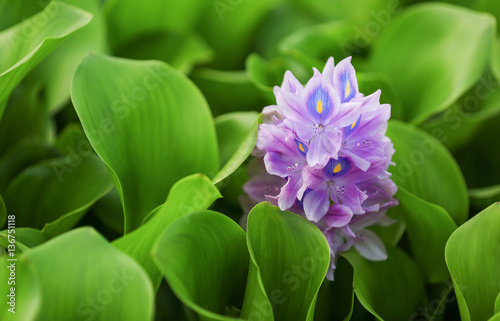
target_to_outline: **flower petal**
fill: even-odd
[[[311,191],[304,196],[303,206],[307,219],[314,222],[318,222],[327,212],[329,207],[330,201],[329,194],[328,190],[324,189],[317,189]]]
[[[307,155],[307,162],[311,167],[320,168],[325,166],[332,155],[332,153],[327,151],[326,144],[329,144],[327,135],[322,133],[315,136],[311,139],[310,144]]]
[[[357,239],[360,239],[362,241],[356,241],[354,244],[355,249],[364,257],[369,260],[374,261],[381,261],[387,259],[387,254],[384,243],[380,239],[375,233],[369,230],[362,230],[357,233]]]
[[[301,171],[305,164],[305,162],[299,158],[282,154],[275,152],[268,152],[264,158],[265,167],[269,174],[278,176],[285,177],[289,176]]]
[[[323,70],[322,73],[323,78],[327,81],[327,83],[331,85],[332,87],[334,86],[333,82],[334,70],[334,58],[332,57],[330,57],[327,61]]]
[[[338,204],[334,204],[336,205],[331,206],[326,214],[323,219],[329,227],[341,227],[347,225],[351,220],[353,216],[352,210],[346,206]]]
[[[286,184],[282,187],[281,192],[278,196],[278,205],[281,210],[284,211],[292,207],[297,197],[297,193],[301,188],[303,184],[302,176],[298,175],[289,176]]]
[[[338,63],[335,67],[333,81],[335,90],[336,90],[340,98],[342,103],[348,102],[354,98],[358,93],[358,85],[354,68],[351,63],[351,57],[348,57]]]

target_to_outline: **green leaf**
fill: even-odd
[[[64,0],[63,1],[88,12],[93,15],[92,20],[86,25],[72,34],[42,62],[38,65],[28,77],[31,81],[43,84],[44,96],[45,102],[49,111],[54,114],[66,105],[70,97],[70,86],[73,75],[80,62],[89,52],[98,53],[104,53],[108,51],[107,46],[105,17],[101,9],[101,0]]]
[[[219,157],[222,167],[213,180],[215,184],[226,178],[239,168],[239,167],[248,157],[254,148],[257,138],[258,125],[259,121],[257,112],[237,112],[219,116],[215,120],[219,148]]]
[[[26,260],[14,258],[7,256],[0,256],[0,263],[2,267],[0,270],[0,278],[3,282],[0,286],[0,295],[6,299],[2,309],[0,309],[0,319],[4,321],[18,321],[16,320],[30,321],[41,320],[37,318],[37,314],[41,306],[42,299],[40,286],[37,277],[40,272],[36,270],[33,266],[26,262]],[[11,298],[15,299],[13,304],[10,304]],[[8,261],[9,258],[18,260],[16,261]],[[12,277],[11,272],[15,272]],[[10,266],[14,263],[14,267]]]
[[[22,1],[17,1],[13,2],[9,1],[0,1],[0,30],[4,30],[17,24],[39,12],[43,9],[43,5],[51,2],[43,3],[39,3],[34,1],[26,0]]]
[[[106,226],[111,229],[115,232],[120,236],[124,234],[124,215],[121,201],[120,196],[116,188],[112,188],[112,190],[104,196],[97,201],[92,207],[91,212]]]
[[[386,103],[391,105],[391,119],[395,119],[400,120],[404,118],[404,108],[401,101],[392,85],[389,81],[385,74],[381,73],[369,73],[357,72],[356,75],[358,81],[359,87],[359,91],[367,95],[371,94],[380,89],[381,91],[380,103]]]
[[[13,90],[30,70],[31,70],[53,50],[57,47],[64,38],[76,30],[82,27],[88,23],[92,17],[92,15],[82,10],[58,1],[54,1],[47,6],[43,11],[6,30],[0,32],[0,47],[11,49],[4,51],[2,59],[0,63],[0,88],[2,88],[0,95],[0,118],[3,113],[8,97]]]
[[[495,186],[490,186],[482,188],[470,189],[469,194],[471,205],[477,208],[484,208],[497,201],[500,201],[500,185],[493,185]]]
[[[490,321],[500,321],[500,313],[498,313],[496,314],[489,319],[487,320]]]
[[[314,318],[315,321],[348,320],[352,314],[353,310],[354,295],[353,286],[353,269],[347,260],[340,256],[336,264],[335,275],[335,279],[333,282],[325,279],[319,291],[316,306]]]
[[[2,117],[0,121],[0,155],[3,155],[15,146],[25,140],[32,139],[47,143],[51,141],[55,135],[55,127],[41,98],[42,92],[41,86],[33,86],[27,82],[23,82],[16,87],[10,96]]]
[[[144,271],[134,260],[111,246],[106,239],[97,233],[94,229],[86,227],[77,229],[59,236],[40,246],[23,254],[23,261],[37,271],[44,271],[36,275],[41,289],[41,302],[38,320],[49,320],[58,321],[75,319],[76,316],[90,318],[94,320],[152,320],[153,314],[153,290],[151,282]],[[19,274],[19,280],[24,277]]]
[[[56,149],[39,139],[32,139],[28,138],[18,143],[9,149],[0,159],[0,192],[4,192],[10,181],[27,167],[46,159],[51,158],[59,157],[60,155]]]
[[[401,10],[401,1],[371,0],[357,0],[354,6],[352,3],[341,1],[334,1],[328,2],[321,0],[293,0],[292,2],[302,11],[307,13],[320,20],[347,20],[359,26],[355,29],[357,37],[363,37],[372,38],[378,34],[377,28],[385,27],[390,22],[392,15],[398,14]]]
[[[75,74],[72,86],[72,99],[86,134],[94,149],[109,168],[122,199],[125,215],[125,233],[138,227],[149,212],[164,202],[171,186],[181,178],[194,173],[202,173],[214,176],[218,167],[217,144],[213,120],[205,100],[197,88],[182,74],[164,63],[152,61],[136,61],[97,55],[90,55],[84,59]]]
[[[161,276],[156,266],[152,260],[150,254],[154,244],[164,229],[176,220],[191,212],[203,210],[207,209],[220,195],[218,191],[208,178],[202,175],[197,174],[179,180],[172,188],[165,204],[155,210],[156,213],[145,223],[141,227],[126,235],[116,240],[112,243],[115,247],[126,253],[142,265],[148,274],[157,289],[161,280]]]
[[[389,208],[386,215],[397,221],[387,226],[377,225],[368,226],[368,229],[374,232],[383,242],[396,246],[399,242],[403,236],[406,230],[406,225],[405,219],[402,213],[398,211],[398,207],[392,207],[394,208]]]
[[[390,121],[387,134],[392,140],[396,152],[392,160],[396,163],[395,167],[390,168],[395,183],[414,195],[428,202],[440,205],[449,213],[457,225],[464,223],[468,216],[468,203],[467,190],[463,176],[457,164],[450,153],[432,136],[410,125],[397,121]]]
[[[203,0],[189,0],[180,2],[173,0],[147,0],[140,3],[134,0],[111,0],[105,2],[105,10],[109,31],[109,37],[111,44],[114,48],[118,47],[130,40],[149,33],[159,31],[167,31],[184,32],[193,29],[194,25],[201,19],[205,17],[209,8],[209,3]]]
[[[454,221],[442,207],[432,204],[421,199],[408,192],[404,188],[400,187],[396,196],[399,200],[399,206],[396,208],[403,213],[407,226],[408,236],[414,258],[421,268],[428,283],[437,283],[446,280],[449,276],[444,257],[444,251],[447,240],[457,227]]]
[[[491,69],[497,80],[500,80],[500,38],[496,38],[494,42],[493,47],[493,51],[491,57]]]
[[[260,111],[265,104],[261,91],[251,82],[246,71],[224,71],[205,68],[197,68],[190,76],[203,93],[209,104],[214,115],[215,116],[235,111],[235,105],[239,111]]]
[[[313,224],[297,214],[282,211],[268,203],[264,201],[253,208],[248,217],[247,232],[247,240],[251,261],[246,293],[241,317],[251,320],[274,320],[288,320],[313,320],[317,294],[324,279],[330,262],[330,250],[325,237]],[[270,309],[272,305],[272,316]]]
[[[499,293],[495,301],[494,312],[496,313],[500,313],[500,293]]]
[[[4,226],[7,220],[7,213],[4,201],[1,195],[0,196],[0,226]]]
[[[185,216],[173,223],[161,234],[152,251],[152,255],[156,264],[165,276],[169,285],[178,298],[188,307],[196,312],[202,320],[236,320],[236,318],[223,316],[225,309],[228,305],[230,297],[236,288],[236,284],[242,280],[248,267],[248,254],[245,239],[245,233],[234,221],[219,213],[208,211],[202,211]]]
[[[312,17],[289,2],[283,1],[277,8],[269,13],[261,22],[254,36],[258,40],[254,45],[254,51],[259,53],[266,57],[272,57],[279,54],[278,49],[282,40],[290,35],[292,38],[295,33],[300,34],[302,29],[307,29],[307,27],[318,22]],[[316,43],[317,46],[322,44]],[[311,31],[311,36],[314,37]]]
[[[286,57],[280,56],[268,61],[257,54],[253,53],[247,57],[246,64],[246,69],[250,80],[255,86],[261,90],[268,104],[276,104],[276,99],[273,93],[273,87],[282,83],[284,73],[288,70],[290,70],[298,80],[304,83],[312,76],[312,66],[321,69],[326,62],[318,61],[314,63],[309,62],[305,63],[290,57]]]
[[[251,39],[262,20],[281,0],[228,1],[216,0],[209,2],[209,7],[203,8],[203,18],[199,22],[197,29],[207,41],[210,47],[214,49],[216,53],[215,60],[210,66],[217,69],[242,69],[245,58],[252,49],[252,43]]]
[[[500,115],[486,120],[474,137],[473,141],[453,153],[464,174],[467,184],[471,188],[480,188],[497,185],[500,183],[499,179],[500,175],[500,167],[496,166],[492,166],[489,164],[496,164],[500,156],[500,149],[491,147],[496,145],[500,134]],[[478,209],[480,212],[484,207]]]
[[[334,21],[301,28],[284,38],[279,43],[279,50],[282,54],[299,57],[303,55],[307,56],[311,58],[315,58],[325,62],[330,56],[334,57],[336,63],[348,55],[348,48],[350,45],[351,39],[355,37],[355,31],[352,24],[345,21]]]
[[[87,156],[93,152],[92,148],[86,137],[80,124],[74,123],[70,123],[64,128],[58,136],[55,142],[54,141],[54,146],[59,150],[61,154],[66,155],[74,155]]]
[[[445,255],[447,265],[453,281],[462,320],[486,320],[494,314],[495,299],[500,291],[500,277],[499,273],[500,259],[500,222],[500,203],[494,203],[458,228],[450,237],[446,246]]]
[[[385,321],[408,319],[418,307],[424,295],[424,280],[419,269],[414,261],[404,252],[396,247],[386,245],[386,249],[388,254],[388,259],[384,261],[369,261],[360,256],[356,251],[352,250],[341,254],[350,262],[354,269],[354,287],[356,295],[363,306],[375,316],[380,319]]]
[[[467,144],[476,139],[476,135],[482,128],[486,127],[491,120],[500,114],[500,91],[496,78],[490,73],[485,73],[477,83],[449,108],[443,112],[436,115],[419,125],[419,127],[436,137],[443,145],[453,152],[462,147],[467,148]]]
[[[415,6],[406,10],[395,18],[389,26],[383,30],[374,47],[370,63],[370,70],[385,72],[395,89],[399,94],[405,108],[405,118],[416,123],[421,122],[433,114],[444,110],[448,107],[479,79],[489,61],[494,34],[495,21],[492,17],[463,8],[439,3],[432,3]],[[410,63],[407,57],[412,57]]]
[[[122,57],[143,60],[149,59],[162,60],[183,73],[188,74],[195,64],[200,64],[209,62],[214,54],[201,37],[194,33],[155,32],[143,35],[130,41],[116,49],[116,55]]]
[[[73,159],[68,157],[45,161],[27,168],[10,183],[5,194],[5,202],[10,212],[16,213],[16,225],[21,226],[42,229],[45,234],[52,237],[72,228],[81,218],[89,207],[98,199],[107,193],[111,189],[112,184],[104,164],[96,157],[92,155]]]
[[[24,252],[49,240],[49,237],[41,231],[33,228],[17,227],[19,228],[15,228],[15,234],[12,234],[15,238],[16,253],[20,253]],[[0,231],[0,245],[7,249],[9,244],[8,230]]]

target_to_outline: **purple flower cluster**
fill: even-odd
[[[393,197],[397,190],[387,171],[394,151],[392,141],[385,135],[390,114],[390,104],[379,104],[380,90],[366,97],[359,92],[355,71],[349,57],[334,66],[333,57],[328,60],[322,74],[315,68],[313,76],[304,87],[290,71],[286,71],[282,86],[274,88],[277,105],[265,107],[263,113],[264,123],[260,125],[255,154],[263,157],[264,169],[254,168],[252,177],[243,188],[254,202],[268,200],[281,208],[304,216],[322,230],[329,243],[332,257],[331,264],[327,277],[332,280],[338,253],[354,246],[365,258],[372,260],[384,260],[387,256],[383,242],[371,231],[364,228],[374,224],[388,225],[394,221],[385,216],[386,209],[399,203]]]

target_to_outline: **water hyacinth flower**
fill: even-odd
[[[250,179],[244,186],[245,193],[255,202],[266,200],[278,206],[282,210],[289,210],[305,217],[322,230],[330,246],[331,262],[327,278],[332,280],[338,253],[354,247],[361,255],[370,260],[385,260],[387,256],[383,242],[373,232],[366,228],[375,224],[386,226],[395,222],[385,215],[387,209],[399,203],[393,196],[398,191],[388,171],[394,151],[392,141],[386,136],[387,124],[390,114],[390,104],[380,104],[380,90],[367,96],[360,93],[354,68],[349,57],[334,65],[333,57],[328,60],[322,73],[313,67],[314,76],[303,86],[290,71],[286,72],[281,87],[275,86],[276,105],[265,107],[263,111],[263,122],[260,126],[254,155],[261,157],[260,161],[253,162]]]

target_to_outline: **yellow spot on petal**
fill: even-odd
[[[353,122],[351,126],[351,130],[352,129],[355,127],[356,123],[357,122]]]
[[[340,163],[336,165],[333,171],[333,173],[338,173],[342,168],[341,169],[341,165]]]
[[[345,90],[344,98],[347,98],[349,95],[351,91],[351,89],[350,82],[348,81],[346,81],[346,85]]]
[[[300,151],[305,152],[305,150],[302,144],[300,143],[299,142],[299,147]]]
[[[319,99],[317,103],[317,107],[316,108],[318,113],[321,114],[323,110],[323,107],[321,99]]]

